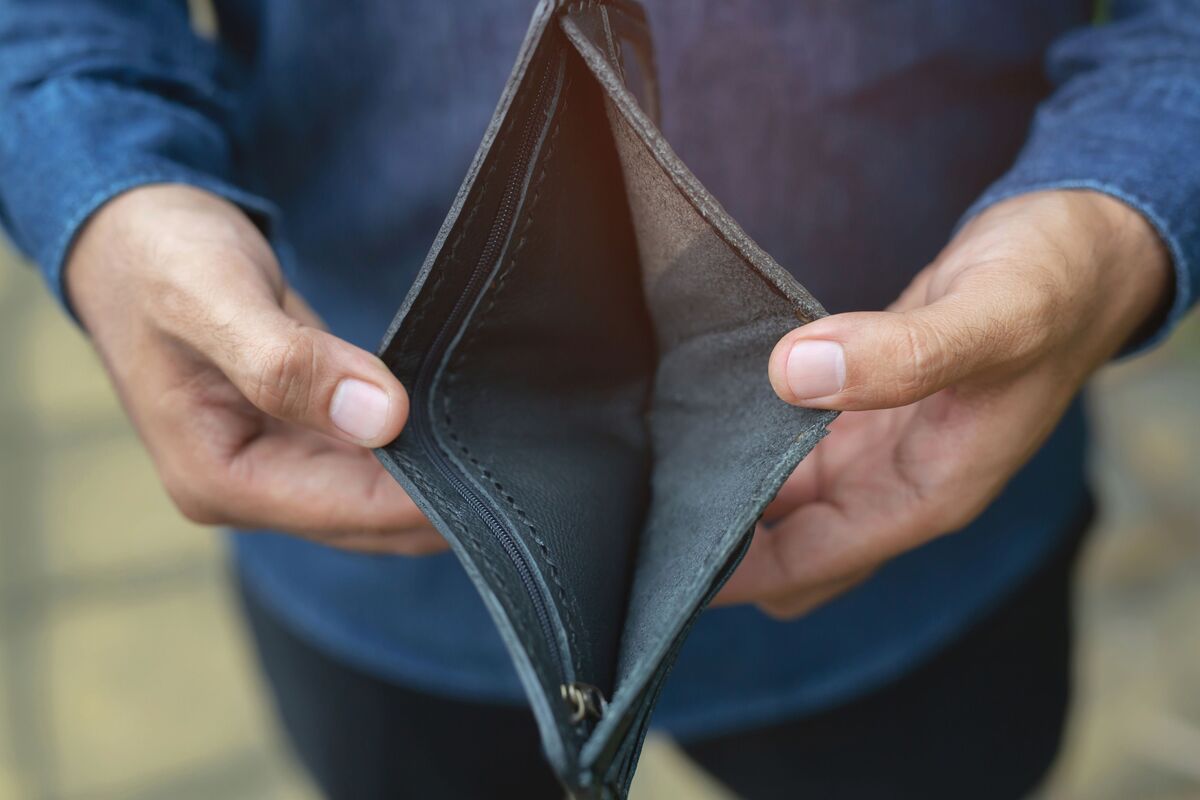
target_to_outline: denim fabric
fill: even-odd
[[[1200,5],[1193,0],[1111,1],[1106,25],[1092,27],[1089,4],[1078,0],[769,0],[751,3],[649,0],[664,101],[664,131],[676,150],[736,219],[832,311],[883,307],[934,256],[961,218],[1005,196],[1049,186],[1086,186],[1110,193],[1140,210],[1162,234],[1174,259],[1177,292],[1164,332],[1196,301],[1200,262]],[[220,0],[221,36],[214,43],[191,33],[184,0],[0,0],[0,222],[60,295],[63,259],[78,228],[109,197],[138,184],[179,180],[234,199],[268,227],[292,283],[341,336],[372,349],[399,305],[471,159],[517,50],[534,0]],[[682,734],[713,733],[831,705],[903,673],[980,617],[1053,549],[1083,498],[1086,425],[1077,403],[1044,448],[970,528],[895,560],[862,586],[798,623],[775,623],[749,608],[713,610],[697,623],[655,719]],[[522,695],[498,636],[458,564],[449,555],[416,560],[346,554],[276,533],[235,534],[236,561],[250,586],[297,632],[348,662],[415,687],[459,696],[518,701]]]

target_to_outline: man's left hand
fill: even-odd
[[[1019,196],[991,207],[969,222],[932,264],[922,270],[896,302],[885,312],[837,314],[805,325],[781,339],[769,360],[769,378],[779,396],[793,405],[845,411],[822,442],[789,479],[767,511],[747,555],[717,599],[718,604],[753,603],[780,619],[798,616],[864,580],[886,561],[941,535],[958,530],[975,518],[1043,443],[1087,378],[1141,331],[1169,295],[1170,259],[1160,239],[1142,215],[1112,197],[1091,191],[1048,191]]]

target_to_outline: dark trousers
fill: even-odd
[[[1072,573],[1087,520],[1081,520],[1077,530],[1043,566],[965,634],[900,679],[835,708],[774,725],[684,744],[694,761],[744,798],[871,798],[960,798],[1012,800],[1033,791],[1050,767],[1059,747],[1069,696]],[[243,587],[242,597],[249,626],[280,717],[296,754],[326,795],[335,800],[373,800],[377,798],[562,798],[562,793],[542,759],[531,713],[522,707],[473,703],[417,692],[354,669],[296,636]]]

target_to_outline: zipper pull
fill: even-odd
[[[589,719],[599,720],[603,716],[608,704],[599,688],[583,682],[573,682],[560,685],[561,696],[571,709],[570,723],[577,725]]]

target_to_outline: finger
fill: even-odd
[[[148,408],[133,404],[133,415],[170,495],[184,514],[199,523],[283,530],[347,550],[418,555],[445,549],[445,543],[412,500],[367,450],[266,416],[251,407],[213,367],[206,368],[211,377],[207,385],[192,375],[175,388],[161,383],[170,366],[146,375],[145,385],[158,388],[150,394],[165,401],[159,406]]]
[[[285,287],[281,305],[285,313],[290,317],[309,327],[327,331],[328,327],[323,320],[299,293],[290,287]]]
[[[1049,397],[1042,391],[1013,391],[1002,398],[933,415],[912,414],[900,441],[878,443],[890,453],[861,474],[839,478],[836,485],[787,514],[774,525],[758,530],[744,559],[723,589],[721,602],[763,602],[806,595],[823,586],[847,580],[940,535],[959,530],[975,518],[1000,491],[1009,477],[1036,449],[1063,410],[1066,400]]]
[[[768,523],[773,523],[783,518],[800,507],[817,499],[820,489],[820,466],[822,449],[818,446],[796,469],[788,478],[764,511],[763,520]]]
[[[714,605],[752,603],[801,591],[845,576],[838,573],[827,574],[804,569],[802,565],[795,565],[790,560],[798,548],[783,540],[791,538],[794,530],[811,531],[808,536],[819,537],[822,530],[838,529],[834,519],[837,509],[826,502],[814,502],[796,510],[770,529],[761,525],[756,529],[751,544],[741,562],[714,600]]]
[[[1031,324],[1022,298],[992,291],[949,295],[933,303],[899,311],[847,313],[823,318],[790,332],[776,345],[769,362],[769,378],[778,395],[791,404],[848,411],[905,406],[964,380],[1003,368],[1015,369],[1040,353],[1045,341],[1037,326]]]
[[[367,554],[408,556],[412,557],[432,555],[448,550],[449,546],[445,539],[434,529],[429,528],[382,534],[352,534],[328,537],[316,536],[309,537],[340,550]]]
[[[159,467],[169,493],[185,516],[204,524],[283,530],[336,545],[344,542],[358,550],[370,539],[379,540],[379,551],[396,551],[396,545],[382,540],[404,534],[418,535],[408,546],[425,550],[431,525],[411,499],[368,451],[294,426],[272,421],[228,455],[220,447],[206,446],[203,434],[182,424],[179,442],[186,445],[160,452]]]
[[[872,570],[863,570],[855,574],[823,585],[803,590],[783,597],[768,599],[758,604],[761,611],[774,618],[781,620],[791,620],[807,614],[825,603],[863,583],[872,574]]]
[[[204,524],[282,530],[358,550],[415,553],[430,550],[431,525],[422,512],[368,450],[270,417],[251,406],[236,388],[211,364],[198,371],[172,362],[170,353],[160,352],[147,357],[148,372],[133,375],[145,392],[131,398],[130,410],[169,494],[186,517]]]
[[[757,530],[747,554],[718,596],[718,604],[782,602],[827,587],[840,585],[876,568],[880,564],[926,538],[919,520],[902,515],[882,514],[866,517],[851,517],[831,502],[818,501],[802,507],[771,528]],[[889,508],[892,504],[885,498],[881,506]]]
[[[413,501],[370,453],[326,440],[315,434],[280,426],[248,443],[229,463],[226,472],[229,486],[224,487],[223,504],[232,524],[267,527],[303,534],[315,534],[324,538],[365,534],[375,536],[428,529],[430,524]]]
[[[275,418],[295,423],[354,444],[372,447],[381,446],[397,437],[408,415],[408,398],[403,386],[377,357],[320,329],[318,317],[293,293],[284,294],[285,303],[300,319],[287,315],[274,299],[265,293],[247,292],[234,302],[226,297],[188,332],[188,342],[209,358],[253,405]]]

